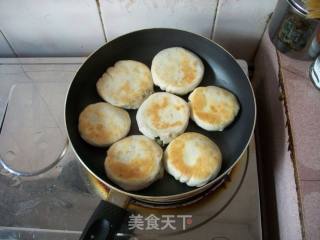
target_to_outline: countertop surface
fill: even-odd
[[[5,106],[8,105],[0,136],[0,156],[11,167],[19,171],[28,172],[35,172],[51,164],[64,149],[67,137],[64,124],[63,106],[68,87],[76,72],[85,58],[48,58],[32,59],[0,59],[0,112],[5,110]],[[49,170],[39,175],[30,177],[14,176],[1,167],[0,172],[0,239],[77,239],[90,215],[100,201],[99,197],[93,193],[81,173],[82,167],[69,147],[66,153],[60,162]]]
[[[320,92],[313,84],[309,78],[309,69],[311,62],[301,61],[291,59],[282,54],[279,54],[280,65],[281,69],[288,121],[291,133],[290,135],[292,152],[292,157],[295,163],[298,183],[301,196],[301,200],[305,232],[307,239],[320,239],[320,149]]]
[[[266,196],[269,202],[275,197],[277,213],[275,217],[279,223],[273,225],[275,231],[279,231],[280,239],[301,239],[316,240],[320,239],[320,130],[320,91],[315,88],[309,77],[309,67],[312,62],[301,61],[292,59],[276,51],[269,38],[267,32],[263,38],[255,62],[255,74],[254,81],[258,105],[258,122],[259,142],[263,164],[268,180],[270,187]],[[275,206],[269,204],[270,209]]]

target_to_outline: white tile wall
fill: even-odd
[[[219,2],[213,35],[213,39],[224,47],[233,54],[236,58],[243,58],[247,60],[252,60],[253,58],[260,40],[264,32],[269,15],[273,12],[275,6],[278,0],[220,0]]]
[[[1,32],[0,33],[0,57],[15,57],[14,53],[13,52],[9,46],[5,38]]]
[[[0,0],[0,28],[6,36],[19,56],[83,56],[87,55],[105,42],[105,40],[95,0],[44,0],[40,1],[36,0]]]
[[[120,35],[136,30],[144,28],[161,27],[178,28],[197,33],[212,38],[223,46],[238,58],[252,60],[265,27],[269,15],[274,9],[277,0],[44,0],[40,1],[36,0],[0,0],[0,29],[4,34],[20,57],[31,56],[86,56],[105,42],[105,37],[110,40]],[[10,56],[7,45],[0,36],[0,56]],[[100,18],[97,4],[100,5],[101,18]]]
[[[217,4],[217,0],[160,0],[99,0],[106,33],[108,41],[120,35],[133,31],[145,28],[163,27],[178,28],[194,32],[209,37],[212,30],[215,12]]]

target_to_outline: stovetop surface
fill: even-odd
[[[0,117],[7,106],[6,114],[0,137],[0,152],[1,158],[18,171],[28,173],[37,172],[54,162],[65,147],[66,133],[64,125],[63,113],[64,101],[68,86],[84,58],[43,59],[0,59]],[[39,175],[28,177],[14,176],[5,169],[0,168],[0,239],[78,239],[86,222],[101,199],[83,177],[82,169],[71,149],[68,149],[61,161],[49,170]],[[222,185],[217,191],[194,205],[168,210],[156,210],[131,204],[128,209],[133,212],[132,217],[140,214],[145,222],[148,216],[157,216],[159,223],[170,214],[177,221],[184,216],[191,218],[186,227],[187,231],[178,234],[179,226],[175,226],[178,230],[171,231],[165,236],[167,229],[155,230],[137,229],[134,233],[135,239],[213,239],[218,240],[249,239],[261,239],[261,221],[257,172],[254,140],[250,145],[248,151],[231,174],[230,181]],[[247,68],[245,61],[238,61],[246,72]],[[119,234],[118,239],[128,239],[126,235]],[[127,221],[124,226],[129,226]]]

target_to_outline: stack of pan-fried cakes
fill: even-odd
[[[177,180],[190,186],[200,187],[217,176],[221,168],[223,157],[218,146],[214,141],[199,133],[191,132],[184,133],[187,128],[190,117],[199,127],[209,131],[221,131],[233,122],[239,111],[240,107],[236,97],[230,91],[216,86],[198,87],[204,75],[204,66],[200,58],[190,51],[180,47],[173,47],[162,50],[154,56],[151,66],[151,71],[145,64],[132,60],[122,60],[109,67],[97,82],[97,92],[105,102],[88,105],[79,116],[79,131],[82,138],[88,143],[94,146],[103,147],[111,145],[107,152],[105,163],[106,175],[114,182],[122,188],[129,191],[139,190],[148,187],[155,181],[162,178],[164,169]],[[126,137],[130,129],[131,122],[128,112],[124,109],[137,109],[136,120],[139,130],[144,135],[134,135]],[[188,103],[182,98],[176,95],[185,95],[191,92]],[[162,91],[154,93],[154,85],[158,86]]]

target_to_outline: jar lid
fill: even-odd
[[[306,5],[306,0],[288,0],[291,5],[296,8],[299,12],[305,15],[309,13],[308,12]]]

